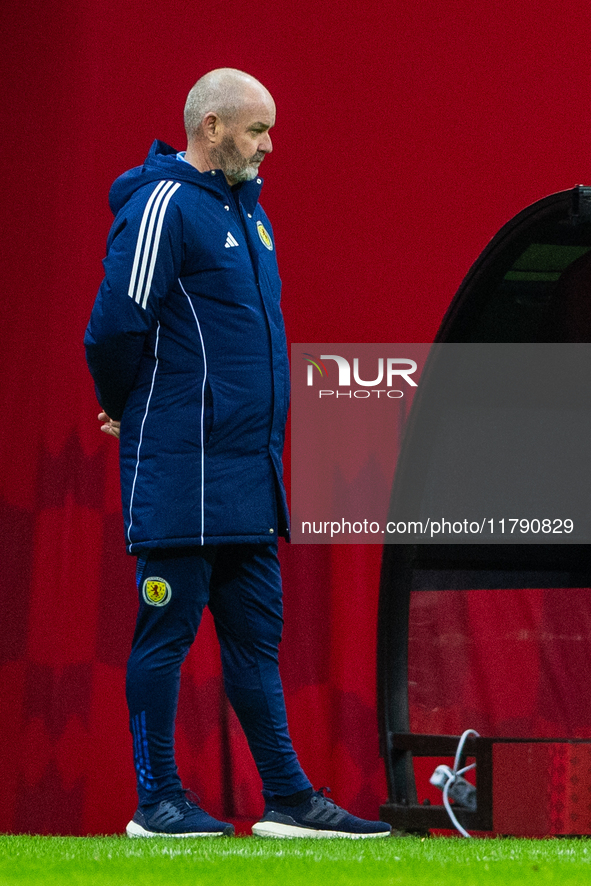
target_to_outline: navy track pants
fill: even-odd
[[[205,605],[210,607],[220,645],[225,690],[243,728],[261,778],[265,794],[289,795],[311,786],[300,766],[288,730],[283,692],[278,667],[278,649],[283,625],[281,581],[276,544],[231,544],[169,550],[152,550],[147,557],[138,559],[139,612],[127,672],[127,692],[140,806],[157,802],[181,787],[174,757],[174,730],[182,664],[195,638]]]

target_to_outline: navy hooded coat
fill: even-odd
[[[112,419],[121,420],[120,468],[127,551],[136,554],[148,549],[223,543],[268,542],[288,533],[288,516],[282,477],[282,455],[289,396],[289,367],[280,299],[280,284],[271,225],[258,202],[262,181],[259,177],[232,190],[219,170],[202,173],[178,159],[173,149],[155,141],[143,166],[128,171],[114,182],[109,199],[115,218],[108,240],[105,273],[85,336],[87,359],[102,407]]]

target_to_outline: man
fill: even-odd
[[[184,113],[188,144],[185,154],[155,141],[143,167],[134,168],[115,181],[109,199],[116,218],[109,236],[104,276],[86,334],[87,359],[97,388],[104,431],[120,437],[121,482],[127,550],[138,557],[137,578],[140,604],[127,675],[127,692],[140,806],[126,830],[130,836],[195,836],[232,834],[232,825],[215,820],[186,796],[176,770],[173,739],[181,664],[195,637],[205,604],[211,609],[221,649],[225,689],[246,735],[263,783],[265,813],[252,832],[265,836],[387,836],[389,825],[357,819],[314,790],[296,758],[288,731],[277,657],[282,624],[277,538],[289,534],[281,461],[289,396],[289,373],[272,228],[258,201],[261,184],[257,168],[272,147],[269,133],[275,122],[275,105],[269,92],[251,76],[233,69],[218,69],[202,77],[189,93]]]

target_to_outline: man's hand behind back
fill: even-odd
[[[103,422],[100,429],[105,433],[115,437],[115,438],[119,439],[120,435],[120,422],[112,420],[105,412],[100,412],[98,416],[99,421]]]

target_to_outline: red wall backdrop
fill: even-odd
[[[120,831],[136,806],[124,701],[124,668],[136,608],[132,560],[123,553],[115,442],[98,433],[93,389],[83,360],[82,337],[98,282],[110,218],[106,194],[113,177],[143,159],[154,136],[184,148],[181,112],[187,90],[201,74],[222,64],[245,69],[266,83],[279,105],[274,154],[264,162],[263,202],[274,224],[284,285],[284,307],[289,341],[431,341],[462,276],[496,230],[525,205],[553,191],[591,182],[588,43],[591,21],[589,0],[497,0],[324,3],[301,0],[262,5],[134,0],[61,0],[23,4],[5,0],[1,51],[4,131],[1,435],[2,602],[0,620],[0,830],[85,834]],[[415,606],[413,707],[414,728],[540,731],[550,734],[591,734],[588,662],[590,615],[586,590],[572,594],[566,607],[559,591],[422,596]],[[378,546],[283,546],[286,611],[283,668],[293,739],[314,784],[331,784],[335,798],[361,815],[374,815],[386,795],[375,722],[375,631],[380,552]],[[186,666],[177,739],[182,775],[213,814],[254,819],[262,809],[258,779],[233,715],[223,701],[217,648],[209,620]]]

